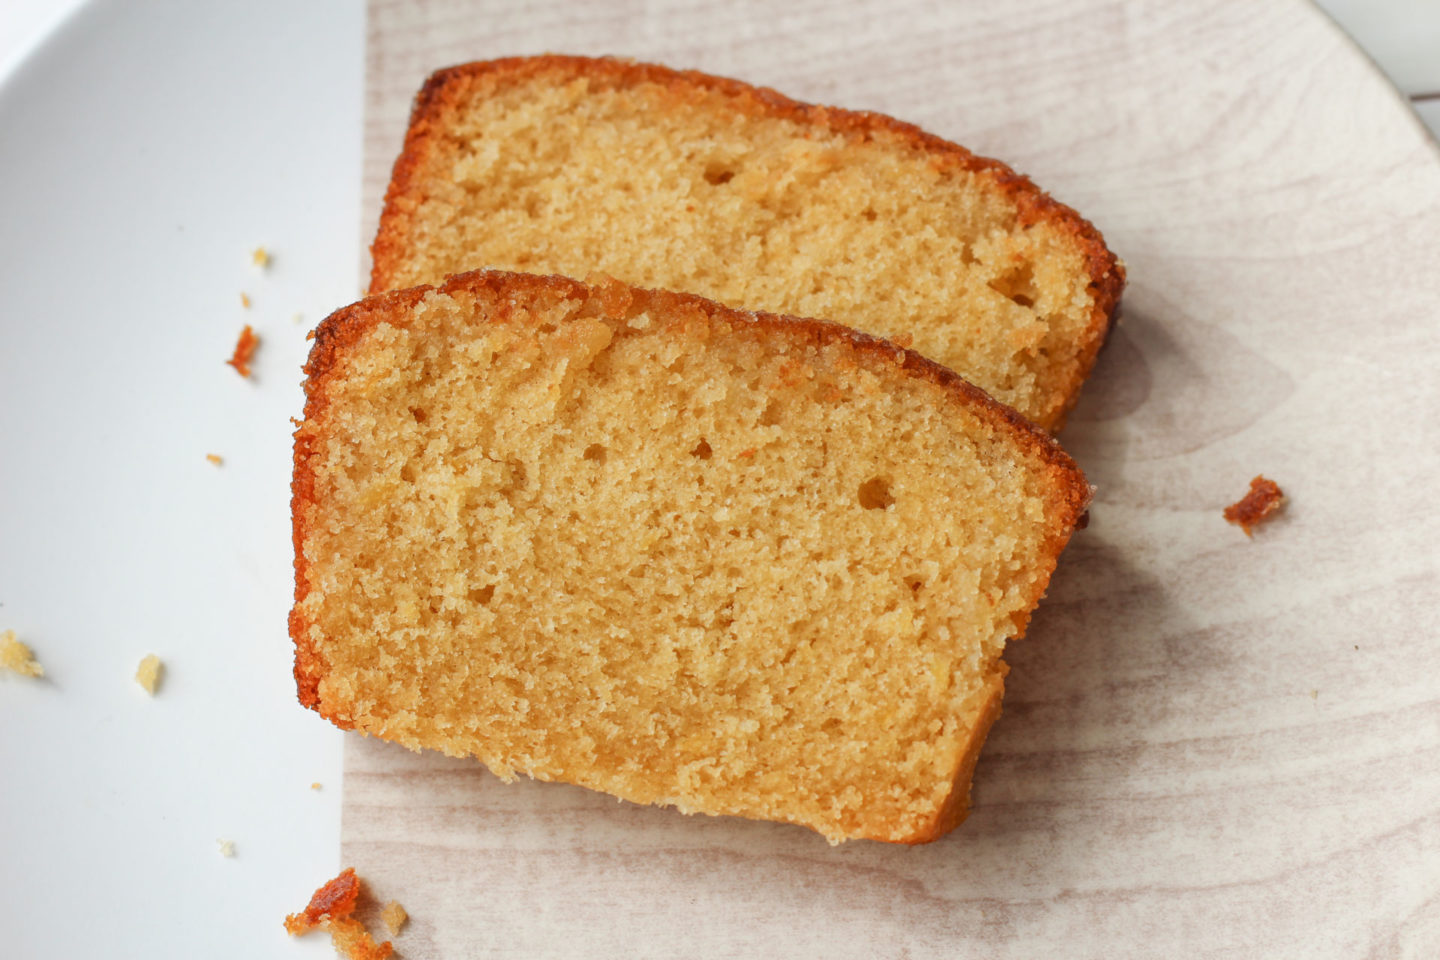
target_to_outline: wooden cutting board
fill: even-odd
[[[745,78],[802,99],[884,111],[1014,165],[1096,222],[1131,271],[1122,320],[1062,440],[1098,487],[1091,527],[1075,538],[1026,639],[1012,645],[1006,709],[979,761],[971,820],[946,840],[913,850],[860,841],[833,848],[803,829],[630,806],[577,788],[527,782],[506,787],[476,765],[355,738],[347,744],[342,857],[371,881],[377,899],[400,898],[414,919],[396,944],[405,958],[512,957],[1440,957],[1440,230],[1440,154],[1406,106],[1332,23],[1302,1],[1070,0],[962,4],[901,0],[794,0],[783,5],[713,0],[629,0],[597,4],[371,0],[366,64],[365,241],[369,239],[413,94],[431,69],[466,60],[545,51],[624,55]],[[1283,516],[1248,539],[1220,515],[1260,471],[1277,480],[1292,498]]]

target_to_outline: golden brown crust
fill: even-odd
[[[1235,503],[1225,508],[1223,515],[1229,523],[1240,526],[1248,537],[1253,536],[1252,529],[1280,509],[1285,500],[1283,492],[1277,484],[1262,475],[1258,475],[1251,480],[1249,489],[1245,496]]]
[[[429,155],[445,140],[444,112],[455,109],[469,90],[478,84],[514,84],[547,74],[558,83],[581,77],[602,88],[655,83],[681,95],[687,88],[718,92],[728,97],[736,111],[744,115],[784,119],[866,143],[879,132],[903,142],[943,170],[984,173],[1015,206],[1021,227],[1043,222],[1072,237],[1085,259],[1093,305],[1089,324],[1077,344],[1078,369],[1061,392],[1065,403],[1046,423],[1056,432],[1073,406],[1112,325],[1125,283],[1125,269],[1096,228],[1071,208],[1053,199],[1026,177],[999,161],[981,156],[905,122],[880,114],[798,102],[770,89],[704,73],[610,58],[546,55],[467,63],[434,72],[416,96],[403,149],[394,166],[372,252],[371,294],[389,289],[399,262],[405,254],[411,217],[424,198],[421,172]]]
[[[259,344],[259,338],[254,332],[252,327],[246,324],[237,338],[237,342],[231,359],[224,362],[231,366],[243,377],[248,378],[251,372],[250,362]]]
[[[361,882],[353,868],[348,868],[316,890],[307,906],[301,913],[288,915],[284,923],[287,932],[294,936],[301,936],[316,928],[328,928],[336,949],[351,960],[386,960],[394,950],[389,942],[376,943],[360,922],[352,917],[361,892]]]

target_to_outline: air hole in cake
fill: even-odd
[[[713,451],[706,439],[701,438],[699,442],[690,452],[691,455],[702,460],[708,460],[712,457]]]
[[[990,281],[988,285],[1020,306],[1027,307],[1033,306],[1038,296],[1038,289],[1034,281],[1032,269],[1028,264],[1013,269]]]
[[[400,468],[400,478],[407,483],[414,483],[416,480],[416,471],[414,465],[408,462]]]
[[[764,426],[771,426],[779,424],[782,418],[782,411],[778,402],[772,399],[768,402],[759,419],[759,423]]]
[[[704,178],[709,184],[718,186],[729,182],[735,175],[736,171],[726,164],[711,163],[705,168]]]
[[[469,590],[467,596],[469,600],[472,604],[485,605],[489,604],[495,592],[495,585],[488,585],[483,587]]]
[[[876,211],[872,208],[866,208],[862,213],[863,218],[868,221],[873,222],[877,219],[878,215]]]
[[[885,509],[894,504],[896,499],[891,495],[889,482],[884,477],[874,477],[861,484],[858,493],[859,504],[866,510]]]
[[[526,470],[524,464],[517,461],[506,461],[506,488],[511,489],[519,489],[524,487],[526,479]]]
[[[421,423],[425,422],[427,415],[426,411],[417,407],[411,407],[410,412],[413,418],[417,423]]]
[[[911,575],[904,578],[905,583],[913,593],[918,594],[924,584],[923,578],[917,575]]]
[[[606,447],[600,444],[591,444],[584,450],[583,459],[604,464],[607,454]]]

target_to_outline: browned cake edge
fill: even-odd
[[[588,285],[569,278],[481,270],[453,276],[438,286],[422,286],[372,296],[332,313],[318,326],[306,365],[304,420],[295,431],[292,513],[296,600],[289,617],[289,631],[296,648],[294,672],[300,702],[343,729],[355,729],[354,718],[342,707],[321,705],[318,687],[329,666],[308,640],[309,622],[298,612],[307,592],[307,564],[303,548],[308,536],[305,507],[316,503],[312,466],[330,402],[329,385],[340,361],[367,331],[383,322],[405,327],[408,311],[434,289],[446,294],[491,292],[505,311],[506,296],[535,296],[554,302],[573,300],[598,301],[606,319],[622,319],[644,310],[670,317],[682,312],[716,325],[749,325],[797,346],[842,345],[852,351],[860,364],[883,376],[900,374],[930,381],[998,429],[1007,432],[1021,449],[1037,457],[1048,470],[1061,516],[1057,534],[1049,538],[1041,552],[1052,568],[1076,527],[1082,524],[1092,493],[1082,471],[1048,434],[942,365],[885,340],[831,322],[736,310],[694,295],[637,289],[610,280]],[[1006,665],[1002,661],[989,681],[988,695],[968,720],[973,734],[955,769],[949,798],[930,828],[892,842],[923,843],[936,839],[963,821],[967,813],[971,775],[989,729],[1000,714]],[[1029,619],[1028,609],[1015,623],[1015,638],[1022,636]],[[1030,605],[1040,602],[1044,584]]]
[[[1090,321],[1076,350],[1080,367],[1064,388],[1064,404],[1047,427],[1057,432],[1074,404],[1112,325],[1125,283],[1125,268],[1107,246],[1098,230],[1073,209],[1057,201],[1003,162],[974,154],[965,148],[883,114],[797,102],[772,89],[698,72],[611,58],[549,55],[474,62],[435,71],[417,94],[402,151],[395,162],[372,252],[371,294],[389,289],[397,264],[404,258],[411,217],[426,197],[421,171],[428,156],[446,139],[442,113],[459,105],[467,87],[480,78],[491,78],[496,84],[516,83],[549,73],[557,83],[583,76],[602,86],[621,87],[653,82],[678,92],[688,86],[716,91],[730,97],[735,110],[750,116],[779,118],[814,127],[861,142],[870,140],[873,132],[884,130],[909,143],[916,152],[927,155],[942,173],[955,170],[989,174],[999,191],[1014,203],[1021,227],[1044,221],[1072,237],[1085,258],[1093,304]]]

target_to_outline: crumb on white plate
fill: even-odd
[[[260,343],[260,339],[251,326],[246,324],[239,335],[231,359],[224,362],[230,365],[243,377],[248,378],[251,373],[250,363]]]
[[[298,312],[293,315],[292,320],[293,325],[299,325],[302,323],[303,315]]]
[[[224,462],[223,456],[213,453],[207,453],[205,459],[210,463],[216,466],[221,466]]]
[[[240,294],[240,299],[242,307],[247,309],[251,307],[251,300],[248,294],[242,291]]]
[[[269,266],[271,258],[268,252],[264,246],[259,246],[252,252],[252,261],[255,266],[265,269]]]
[[[139,663],[135,676],[135,681],[153,697],[156,693],[162,679],[164,670],[163,662],[153,653],[145,656]]]
[[[217,838],[217,842],[220,855],[226,858],[233,858],[235,854],[235,846],[234,842],[230,840]]]
[[[310,784],[310,790],[318,791],[322,789],[322,783],[317,781]]]
[[[44,668],[35,660],[32,649],[26,644],[18,640],[13,630],[7,630],[0,634],[0,667],[21,675],[36,678],[44,677]]]

